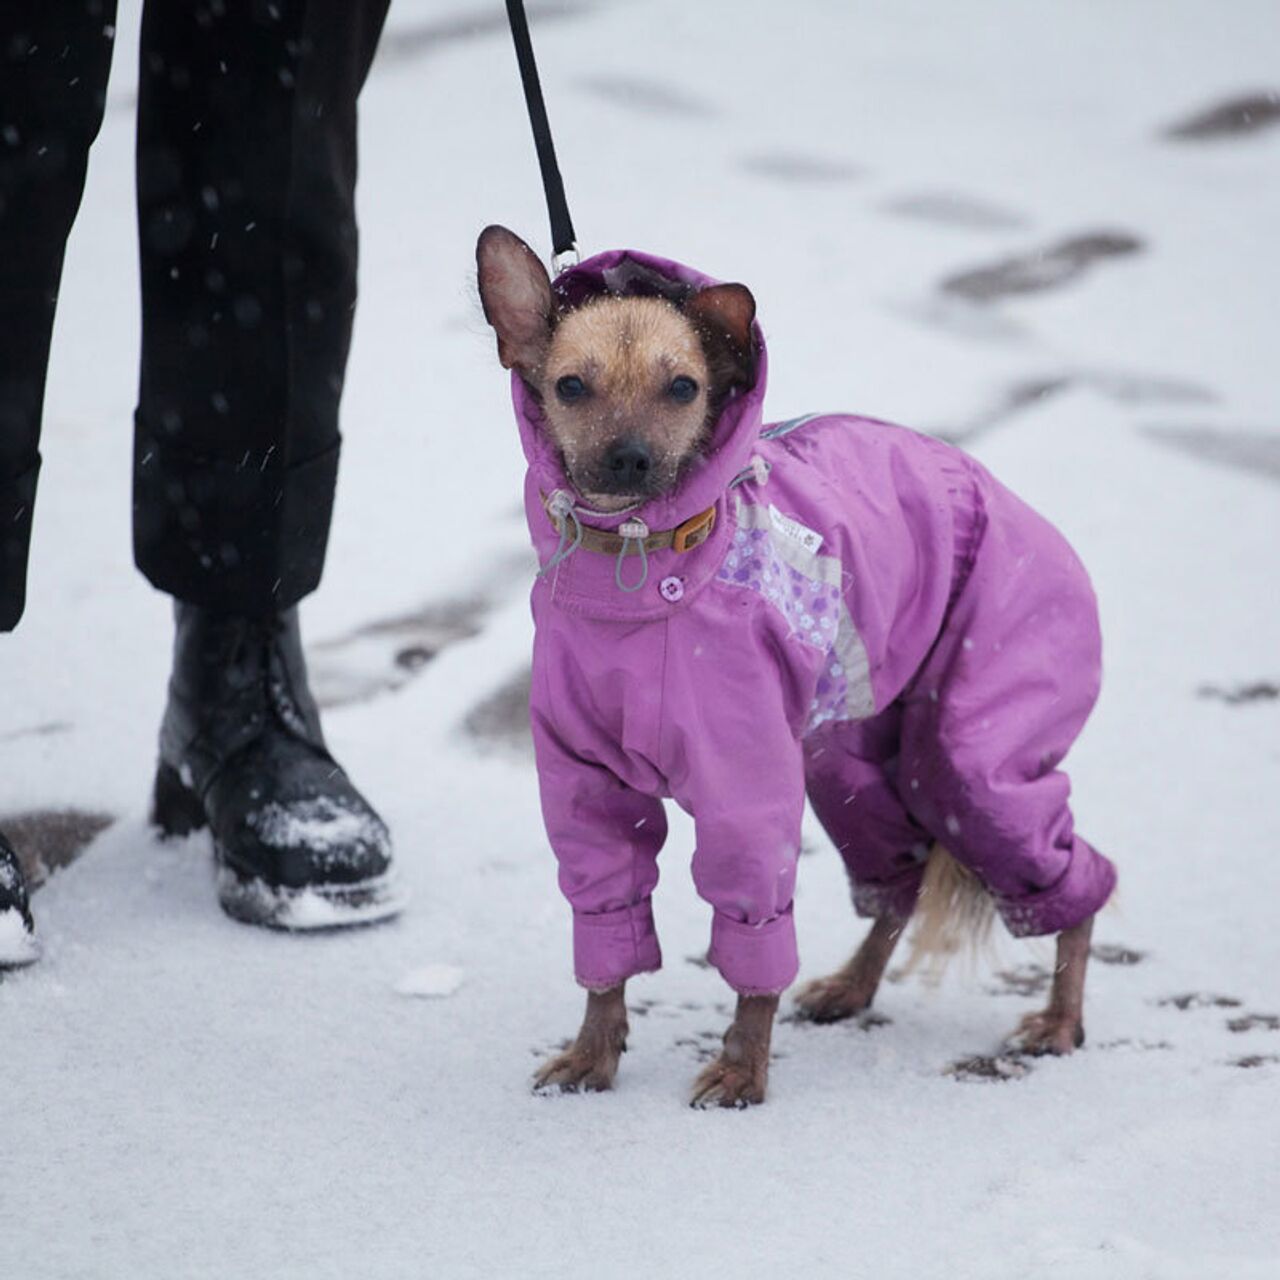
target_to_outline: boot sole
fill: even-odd
[[[260,878],[243,876],[232,868],[219,842],[214,838],[218,902],[228,916],[244,923],[291,932],[327,931],[376,924],[400,914],[405,905],[405,896],[393,872],[359,882],[314,884],[296,888],[271,884]],[[182,780],[177,771],[162,762],[157,771],[150,819],[163,838],[186,836],[209,825],[199,798]]]

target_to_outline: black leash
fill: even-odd
[[[578,256],[575,234],[556,157],[537,69],[523,0],[505,0],[511,28],[549,213],[553,251],[552,264],[557,273],[566,266],[576,263]]]

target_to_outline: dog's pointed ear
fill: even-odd
[[[533,376],[545,357],[556,313],[549,275],[535,252],[520,238],[504,227],[493,225],[484,229],[477,242],[478,285],[485,317],[496,332],[499,357],[504,368],[514,368],[527,377]]]
[[[749,289],[741,284],[732,283],[712,286],[697,291],[685,302],[683,310],[701,334],[712,367],[723,371],[730,381],[749,386],[755,381],[756,357],[753,327],[756,311],[755,300]]]

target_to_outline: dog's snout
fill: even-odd
[[[652,453],[645,443],[632,439],[617,442],[609,448],[604,458],[605,469],[612,483],[621,491],[643,487],[648,483],[653,465]]]

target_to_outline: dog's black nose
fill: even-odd
[[[652,455],[645,443],[635,440],[624,440],[616,443],[607,451],[604,461],[607,476],[620,493],[643,487],[648,481],[652,467]]]

